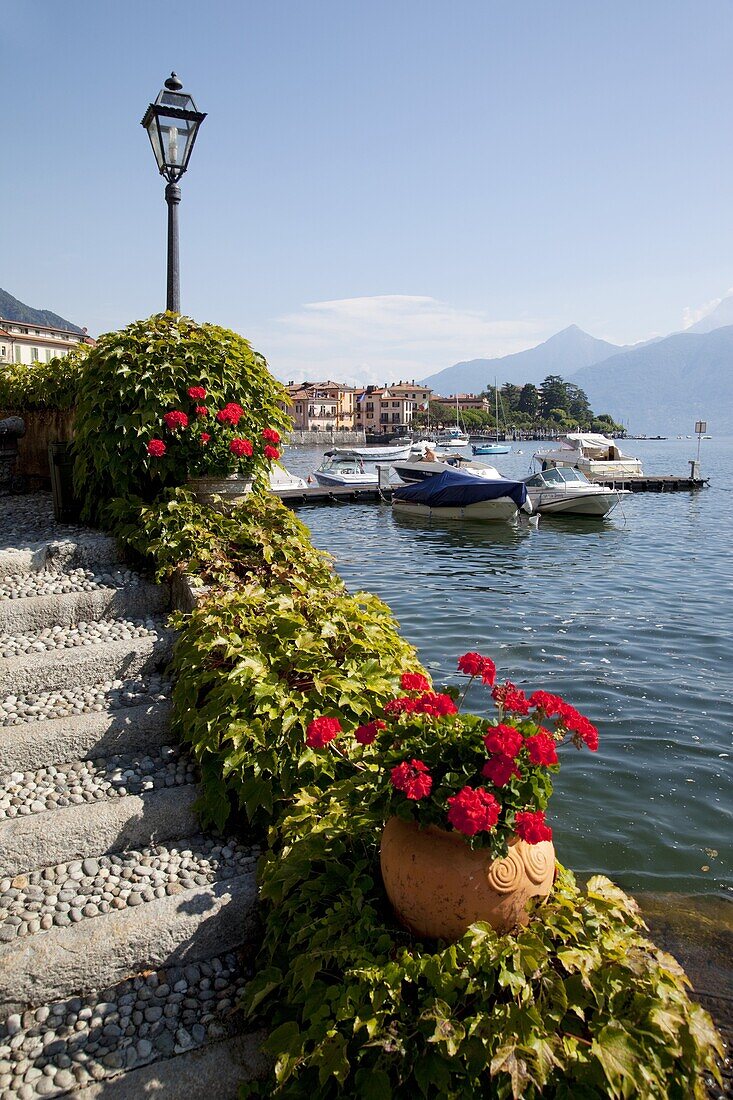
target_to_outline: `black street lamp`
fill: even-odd
[[[166,178],[165,198],[168,205],[167,305],[166,309],[180,314],[180,294],[178,208],[181,198],[181,192],[177,182],[186,171],[199,127],[207,114],[198,111],[192,97],[183,91],[183,86],[174,71],[153,103],[149,104],[141,123],[147,130],[160,174]]]

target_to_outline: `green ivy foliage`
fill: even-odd
[[[71,347],[66,355],[53,358],[47,363],[21,364],[9,363],[0,365],[0,410],[12,410],[21,413],[50,409],[67,410],[75,406],[87,358],[92,349],[90,345],[80,343]]]
[[[374,1100],[427,1098],[520,1100],[591,1100],[595,1098],[674,1100],[706,1097],[704,1070],[716,1075],[715,1055],[721,1043],[707,1013],[688,999],[683,971],[672,957],[658,950],[646,937],[636,904],[603,876],[594,876],[582,891],[571,874],[560,867],[553,894],[517,934],[498,935],[488,925],[474,924],[459,943],[449,946],[420,944],[396,926],[386,903],[379,876],[378,849],[381,820],[359,796],[357,780],[345,780],[325,792],[304,790],[273,830],[271,848],[261,873],[261,894],[267,905],[265,941],[244,1001],[251,1020],[265,1021],[270,1032],[264,1047],[274,1059],[274,1080],[243,1086],[241,1096],[330,1100],[346,1096]]]
[[[231,401],[242,406],[249,435],[256,435],[269,426],[285,433],[291,422],[278,403],[286,398],[284,387],[270,375],[265,361],[241,335],[211,324],[199,324],[187,317],[168,312],[132,324],[122,330],[102,336],[88,356],[78,392],[75,476],[76,491],[83,504],[82,519],[104,523],[106,506],[115,498],[139,497],[151,502],[165,487],[185,484],[188,474],[184,464],[151,459],[146,450],[148,439],[160,433],[163,413],[178,408],[189,386],[204,385],[211,405],[218,408]],[[267,460],[260,459],[254,470],[258,483],[266,481]]]
[[[676,961],[649,942],[635,903],[601,875],[580,889],[571,874],[561,868],[552,896],[517,934],[500,935],[478,923],[455,945],[420,944],[395,923],[381,885],[377,850],[385,810],[367,772],[353,769],[353,759],[305,748],[304,731],[313,716],[327,713],[355,726],[397,692],[401,670],[420,671],[414,650],[401,639],[388,609],[372,596],[348,594],[298,520],[270,495],[253,495],[247,506],[228,518],[201,507],[179,489],[151,505],[131,501],[117,508],[117,522],[129,545],[152,554],[162,576],[183,567],[213,586],[192,614],[179,617],[180,637],[175,653],[174,724],[202,762],[204,817],[221,825],[245,818],[258,830],[269,823],[269,848],[260,872],[265,936],[244,1001],[250,1024],[267,1028],[266,1050],[273,1059],[273,1077],[241,1086],[243,1097],[281,1097],[285,1100],[389,1099],[511,1100],[687,1100],[706,1096],[705,1075],[719,1078],[720,1039],[707,1013],[689,999],[687,981]],[[370,768],[369,752],[355,759]]]

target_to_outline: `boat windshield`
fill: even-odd
[[[573,467],[551,467],[532,476],[525,483],[529,488],[560,487],[570,484],[589,484],[588,480],[582,472]]]

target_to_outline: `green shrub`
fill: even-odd
[[[180,408],[190,386],[204,386],[212,408],[220,409],[232,401],[243,408],[242,420],[250,437],[259,438],[264,429],[288,430],[291,421],[277,403],[285,400],[285,390],[268,372],[265,360],[237,333],[209,324],[199,324],[188,318],[168,312],[132,324],[120,331],[102,336],[87,358],[80,388],[77,409],[75,484],[85,521],[104,521],[105,509],[112,499],[138,496],[150,502],[166,487],[185,484],[190,472],[186,461],[162,461],[148,454],[147,443],[163,431],[163,414]],[[265,482],[268,461],[258,455],[253,472],[258,483]]]
[[[75,406],[88,355],[92,349],[90,345],[79,343],[70,348],[68,354],[51,359],[48,363],[18,364],[0,364],[0,410],[16,410],[21,413],[47,409],[67,410]]]

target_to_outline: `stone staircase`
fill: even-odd
[[[256,937],[256,849],[235,838],[201,834],[193,807],[198,794],[196,766],[170,738],[169,686],[164,677],[173,639],[166,622],[170,593],[126,568],[112,539],[81,528],[56,525],[47,494],[0,499],[0,1100],[61,1096],[159,1099],[237,1096],[237,1083],[265,1069],[256,1035],[245,1034],[236,1008]]]

